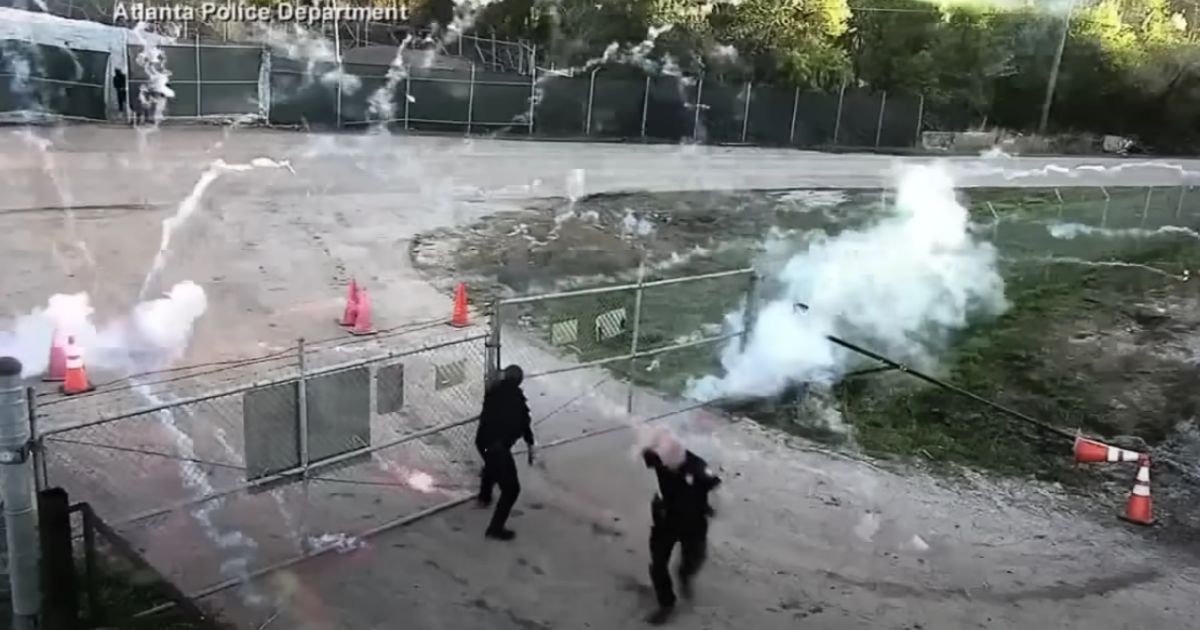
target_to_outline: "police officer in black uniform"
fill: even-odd
[[[516,534],[506,527],[506,522],[520,492],[520,486],[516,467],[511,450],[517,439],[523,439],[527,446],[529,465],[534,463],[534,439],[531,427],[531,418],[527,400],[521,388],[524,373],[519,366],[511,365],[503,369],[499,379],[488,388],[485,394],[475,440],[475,444],[484,462],[478,499],[481,506],[491,505],[494,486],[500,486],[500,496],[485,535],[490,538],[510,541]]]
[[[659,608],[645,619],[653,625],[664,624],[670,617],[676,602],[669,570],[669,561],[676,543],[680,545],[681,559],[678,571],[682,595],[690,599],[692,580],[704,562],[706,551],[708,520],[713,514],[708,497],[709,493],[721,483],[720,478],[711,473],[705,460],[684,448],[672,438],[660,434],[656,447],[645,448],[641,453],[646,466],[654,470],[658,478],[659,490],[652,503],[652,526],[650,540],[651,563],[649,571]],[[662,452],[665,448],[683,452],[682,461],[671,461],[681,459]]]

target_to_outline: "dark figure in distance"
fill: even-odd
[[[659,625],[668,621],[676,602],[669,570],[669,563],[675,544],[680,545],[681,557],[678,573],[682,596],[690,599],[692,581],[703,563],[706,555],[708,520],[714,513],[709,503],[709,493],[720,484],[720,479],[709,470],[705,460],[686,449],[670,435],[664,432],[655,436],[654,443],[641,452],[646,466],[654,470],[658,479],[659,491],[652,503],[652,525],[650,539],[651,562],[649,571],[659,608],[646,618],[652,625]]]
[[[528,461],[532,466],[534,459],[534,439],[531,427],[531,418],[527,400],[521,388],[524,373],[517,365],[510,365],[503,370],[498,380],[489,387],[485,394],[475,440],[475,444],[484,462],[478,499],[481,506],[491,505],[494,486],[500,486],[500,496],[485,535],[498,540],[510,540],[516,535],[506,527],[506,522],[520,492],[520,486],[515,462],[512,455],[512,448],[518,439],[523,439],[528,448]]]
[[[118,108],[124,118],[128,116],[126,108],[127,86],[126,75],[119,69],[115,69],[112,80],[114,89],[116,94]]]

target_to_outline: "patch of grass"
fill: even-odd
[[[978,324],[960,334],[943,379],[967,390],[1041,420],[1068,429],[1079,428],[1109,435],[1121,430],[1100,420],[1109,392],[1100,391],[1082,374],[1065,371],[1056,351],[1064,340],[1053,337],[1065,327],[1049,325],[1058,322],[1117,320],[1119,308],[1150,293],[1178,287],[1178,281],[1140,271],[1082,267],[1056,268],[1048,278],[1040,273],[1020,275],[1009,285],[1010,310],[996,321]],[[847,381],[839,386],[839,395],[863,449],[878,456],[915,456],[937,461],[977,466],[1005,474],[1026,474],[1067,482],[1083,480],[1065,455],[1071,446],[1060,438],[947,390],[918,383],[913,379],[895,374]],[[1126,262],[1195,266],[1200,260],[1195,243],[1179,241],[1159,245],[1125,257]]]

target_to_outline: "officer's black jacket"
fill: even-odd
[[[526,398],[519,384],[508,380],[499,380],[487,390],[485,394],[475,440],[477,447],[484,450],[497,446],[510,450],[518,439],[523,439],[527,445],[534,445],[534,439],[531,427],[531,416]]]
[[[657,457],[652,462],[658,480],[660,492],[656,502],[665,510],[667,515],[687,518],[708,516],[713,513],[708,501],[709,492],[718,486],[721,482],[720,478],[711,473],[705,460],[688,450],[682,465],[676,469],[667,468]]]

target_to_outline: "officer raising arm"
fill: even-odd
[[[676,601],[668,566],[675,545],[679,543],[681,554],[678,575],[683,596],[690,599],[692,581],[703,563],[706,555],[708,520],[714,514],[709,502],[709,493],[721,483],[720,478],[710,472],[705,460],[691,452],[666,432],[659,432],[651,445],[641,451],[645,466],[654,470],[658,479],[659,491],[652,503],[652,524],[650,540],[651,562],[649,572],[659,607],[646,620],[653,625],[664,624],[670,617]]]
[[[499,485],[500,497],[485,535],[490,538],[510,541],[516,533],[506,528],[506,522],[520,492],[520,486],[516,467],[511,451],[518,438],[527,444],[529,464],[533,464],[535,451],[530,412],[526,398],[521,388],[524,373],[519,366],[511,365],[503,370],[498,381],[491,385],[485,394],[476,434],[475,444],[484,462],[478,501],[483,506],[491,505],[493,488]]]

